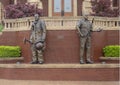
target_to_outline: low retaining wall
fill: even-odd
[[[48,30],[47,32],[46,45],[46,49],[44,54],[45,62],[46,63],[79,63],[79,57],[80,45],[79,37],[76,31],[77,30]],[[119,44],[119,31],[117,30],[105,30],[101,32],[94,32],[92,35],[92,55],[95,62],[99,62],[100,61],[99,58],[101,56],[103,56],[102,49],[104,46],[108,45],[112,45]],[[19,45],[21,47],[22,51],[22,55],[20,55],[24,57],[24,59],[25,63],[29,63],[31,60],[31,55],[32,57],[30,46],[29,44],[24,44],[23,41],[24,37],[29,38],[30,31],[26,31],[28,30],[24,31],[4,31],[0,37],[0,45]]]
[[[119,65],[117,64],[87,64],[83,65],[79,64],[48,64],[40,65],[36,64],[38,65],[26,64],[0,64],[0,79],[9,79],[26,80],[55,80],[53,81],[58,80],[56,81],[61,80],[62,80],[66,81],[64,80],[75,81],[119,81]]]
[[[119,57],[100,57],[100,61],[104,63],[119,63],[120,59]]]
[[[24,57],[20,57],[16,58],[0,58],[0,64],[7,64],[10,63],[8,64],[15,63],[23,63],[24,61]]]

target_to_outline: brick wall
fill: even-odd
[[[68,69],[62,68],[49,68],[43,69],[45,68],[0,68],[0,78],[3,79],[8,79],[23,80],[47,80],[52,81],[50,80],[55,81],[99,81],[97,82],[104,81],[119,81],[119,72],[118,68],[100,68],[102,69],[94,68],[87,68],[83,69],[79,68],[74,69],[70,68],[69,69],[67,68]]]
[[[27,0],[17,0],[18,3],[22,3],[23,4],[27,2]]]
[[[43,5],[43,16],[48,16],[48,0],[41,0]]]
[[[81,16],[82,14],[82,4],[83,0],[77,0],[77,7],[78,9],[77,10],[78,14],[76,15]]]
[[[6,6],[10,3],[9,0],[0,0],[1,3],[5,6]]]
[[[46,63],[79,63],[79,50],[80,52],[79,46],[80,48],[79,41],[80,43],[79,38],[75,30],[64,30],[54,31],[48,30],[50,31],[47,31],[46,45],[46,49],[44,54],[45,62]],[[99,33],[98,32],[94,32],[92,35],[92,52],[93,58],[95,62],[99,62],[99,57],[103,55],[102,50],[103,47],[107,45],[118,44],[119,44],[119,31],[111,30],[112,31],[108,30],[110,31],[103,31]],[[27,63],[31,61],[31,54],[30,45],[28,44],[24,44],[23,41],[24,37],[28,38],[29,40],[29,31],[18,31],[16,32],[3,32],[3,33],[0,37],[0,45],[19,45],[22,49],[22,55],[25,59],[26,64]]]
[[[0,0],[0,1],[5,7],[10,4],[14,4],[14,0]],[[17,0],[18,3],[22,3],[22,4],[27,2],[27,0]]]

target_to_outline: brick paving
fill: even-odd
[[[120,83],[117,81],[47,81],[33,80],[10,80],[0,79],[0,85],[119,85]]]

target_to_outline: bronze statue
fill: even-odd
[[[32,56],[32,60],[31,64],[43,64],[44,63],[43,52],[45,48],[45,44],[46,34],[46,26],[44,21],[39,19],[39,15],[37,14],[35,14],[35,21],[32,23],[31,30],[30,40],[25,39],[24,41],[26,42],[27,41],[31,44]]]
[[[88,15],[84,15],[82,19],[79,20],[76,27],[80,36],[80,64],[88,63],[91,64],[93,63],[93,60],[91,58],[91,34],[93,31],[92,23],[88,20]],[[84,60],[85,56],[84,58],[84,52],[86,48],[86,63]],[[96,30],[99,31],[101,31],[101,29]]]

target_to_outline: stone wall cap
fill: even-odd
[[[24,57],[15,57],[13,58],[0,58],[0,61],[4,61],[15,60],[24,60]]]
[[[120,57],[100,57],[100,60],[120,60]]]
[[[56,69],[54,68],[59,69],[57,68],[62,69],[62,68],[69,69],[80,69],[91,68],[89,69],[93,68],[91,69],[98,68],[119,68],[119,64],[22,64],[18,63],[20,64],[0,64],[0,68],[15,68],[13,69],[22,68],[42,68],[47,69],[51,68],[52,70],[52,68]]]

